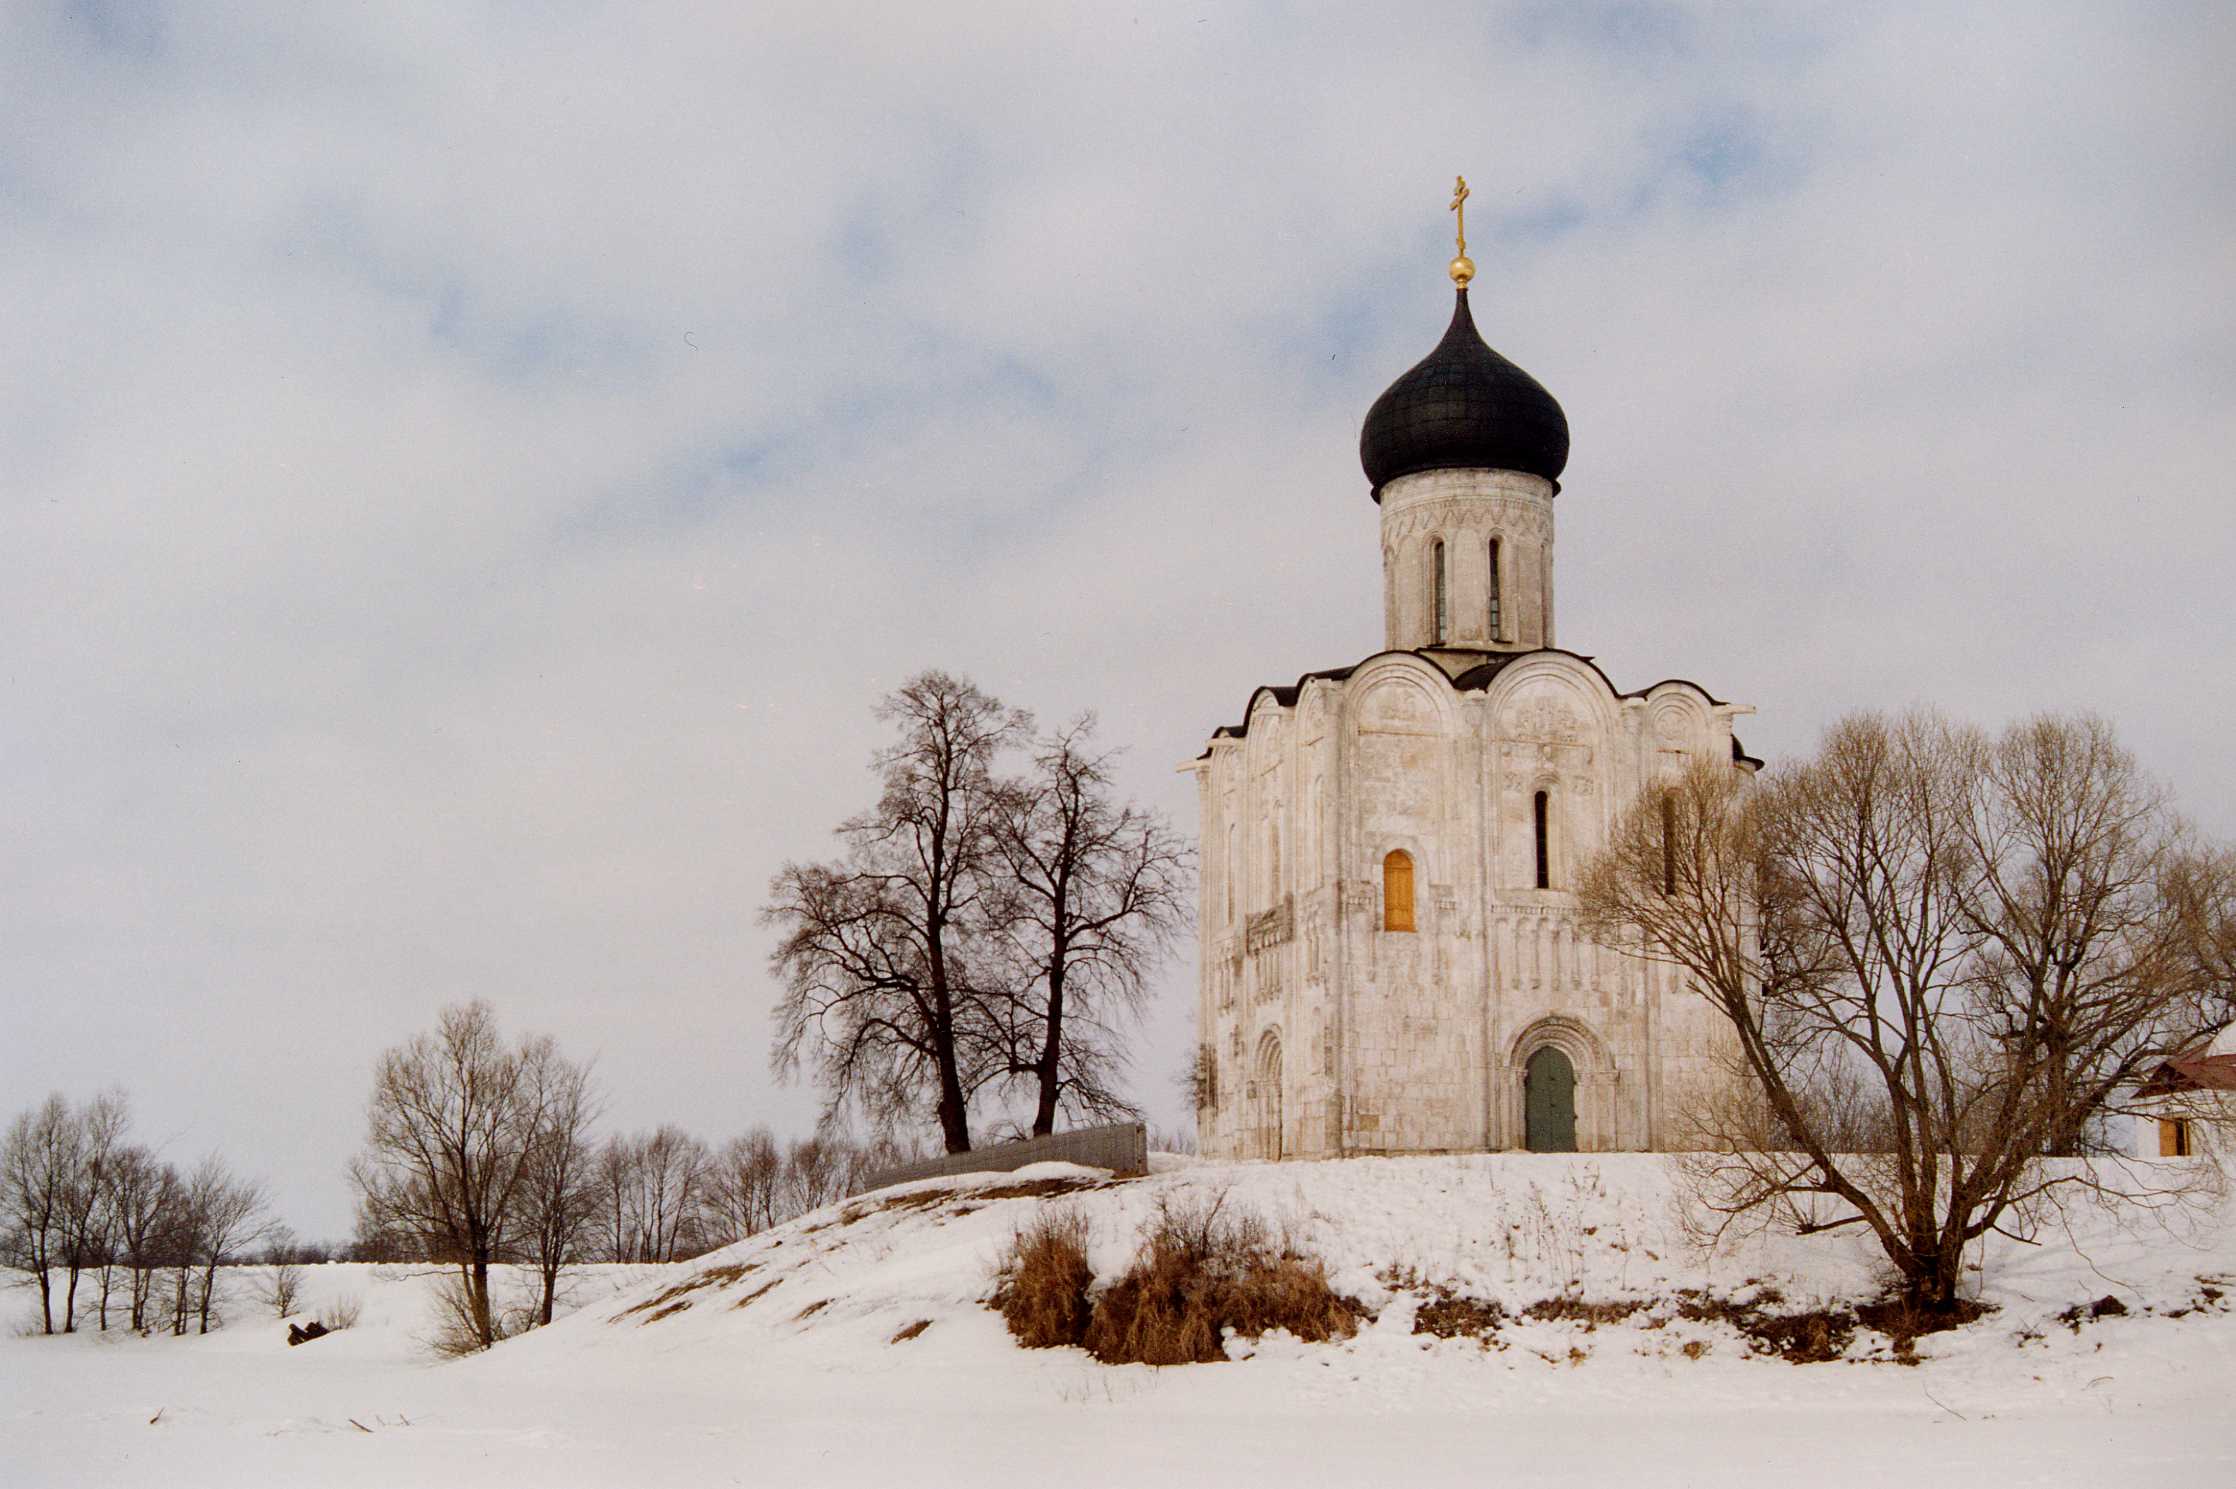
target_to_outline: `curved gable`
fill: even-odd
[[[1457,729],[1458,715],[1451,680],[1442,669],[1411,652],[1392,652],[1373,657],[1354,670],[1345,687],[1340,709],[1343,721],[1355,732],[1448,736]]]
[[[1494,729],[1502,737],[1554,743],[1577,743],[1586,735],[1610,738],[1619,725],[1621,703],[1604,675],[1588,660],[1567,652],[1543,651],[1523,656],[1501,670],[1484,691]]]

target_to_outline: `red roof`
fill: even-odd
[[[2154,1084],[2161,1084],[2174,1089],[2199,1089],[2236,1091],[2236,1053],[2231,1054],[2176,1056],[2166,1062]]]

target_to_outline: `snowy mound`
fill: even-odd
[[[151,1474],[169,1484],[992,1484],[1059,1478],[1068,1485],[1299,1482],[1851,1483],[2088,1482],[2149,1462],[2196,1483],[2227,1479],[2226,1402],[2236,1382],[2236,1240],[2222,1215],[2179,1229],[2080,1207],[2032,1244],[1995,1240],[1976,1290],[1993,1311],[1968,1327],[1918,1340],[1912,1369],[1872,1330],[1810,1338],[1826,1363],[1791,1365],[1761,1321],[1869,1297],[1879,1280],[1867,1242],[1853,1235],[1730,1238],[1705,1250],[1687,1233],[1664,1158],[1480,1155],[1284,1164],[1161,1163],[1136,1180],[1063,1165],[902,1185],[844,1202],[685,1265],[580,1271],[569,1316],[472,1359],[435,1366],[423,1348],[434,1276],[402,1269],[313,1268],[312,1307],[337,1290],[363,1297],[358,1327],[291,1351],[275,1321],[242,1302],[208,1339],[0,1339],[0,1482],[110,1484]],[[1098,1364],[1079,1349],[1022,1350],[987,1304],[999,1258],[1018,1229],[1053,1204],[1083,1216],[1099,1283],[1123,1274],[1160,1207],[1193,1198],[1255,1214],[1371,1312],[1353,1338],[1312,1345],[1277,1334],[1231,1348],[1248,1359],[1166,1369]]]
[[[1774,1352],[1730,1322],[1731,1304],[1779,1315],[1857,1304],[1880,1292],[1883,1280],[1870,1239],[1858,1229],[1805,1238],[1757,1232],[1712,1242],[1687,1225],[1669,1160],[1653,1156],[1467,1155],[1279,1164],[1185,1164],[1130,1181],[1066,1164],[905,1184],[842,1202],[689,1264],[682,1274],[624,1295],[506,1353],[729,1353],[870,1371],[921,1370],[921,1355],[1015,1354],[986,1304],[1007,1243],[1045,1205],[1064,1205],[1085,1217],[1098,1286],[1124,1273],[1161,1206],[1192,1200],[1259,1217],[1287,1247],[1325,1262],[1332,1285],[1376,1314],[1360,1338],[1319,1349],[1360,1360],[1392,1345],[1413,1351],[1418,1309],[1456,1299],[1502,1318],[1492,1342],[1562,1363],[1611,1354],[1755,1357]],[[1924,1357],[2002,1352],[2077,1334],[2063,1315],[2109,1296],[2130,1316],[2219,1314],[2236,1247],[2218,1211],[2163,1219],[2081,1204],[2030,1245],[1998,1237],[1984,1250],[1975,1290],[1990,1316],[1966,1329],[1917,1341]],[[1891,1357],[1886,1338],[1864,1329],[1836,1355],[1851,1360]]]

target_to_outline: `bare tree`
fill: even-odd
[[[2089,1165],[2043,1163],[2149,1050],[2187,1043],[2206,989],[2173,890],[2202,862],[2158,807],[2134,813],[2128,765],[2094,724],[2037,720],[1993,747],[1929,714],[1892,721],[1866,714],[1836,724],[1816,757],[1750,786],[1729,766],[1707,765],[1647,797],[1619,821],[1579,892],[1588,928],[1601,940],[1674,965],[1729,1023],[1746,1083],[1736,1095],[1699,1106],[1706,1198],[1722,1216],[1762,1215],[1805,1232],[1859,1224],[1873,1233],[1916,1309],[1953,1310],[1966,1250],[1991,1230],[2024,1226],[2034,1202],[2067,1184],[2147,1202],[2164,1193],[2120,1186]],[[2074,801],[2101,832],[2021,826],[2072,821]],[[2042,730],[2065,734],[2065,744],[2046,750]]]
[[[863,1142],[845,1144],[843,1171],[839,1196],[858,1194],[869,1188],[872,1177],[881,1171],[920,1159],[926,1155],[920,1143],[894,1134],[878,1134]]]
[[[758,1126],[746,1134],[730,1139],[717,1153],[712,1163],[707,1188],[707,1208],[710,1228],[721,1241],[735,1241],[775,1225],[782,1216],[783,1157],[775,1139],[765,1126]]]
[[[594,1226],[600,1256],[609,1264],[637,1261],[633,1204],[638,1156],[636,1139],[624,1134],[613,1134],[596,1148],[591,1181],[596,1216]]]
[[[107,1332],[118,1271],[122,1269],[130,1279],[134,1271],[126,1250],[127,1202],[131,1183],[140,1165],[142,1149],[117,1141],[105,1160],[92,1216],[90,1248],[99,1271],[98,1319],[100,1331]]]
[[[264,1281],[263,1301],[273,1309],[276,1317],[284,1321],[295,1313],[305,1278],[305,1268],[296,1260],[297,1245],[294,1233],[284,1223],[268,1229],[263,1260],[267,1271]]]
[[[650,1260],[669,1262],[683,1259],[704,1250],[703,1215],[713,1158],[704,1141],[672,1124],[662,1124],[645,1143],[641,1170],[642,1206]]]
[[[618,1262],[671,1262],[700,1250],[701,1217],[713,1160],[704,1143],[671,1123],[639,1136],[614,1135],[599,1149],[594,1176],[608,1259]]]
[[[40,1297],[43,1333],[53,1334],[52,1275],[68,1246],[68,1218],[73,1182],[81,1167],[84,1147],[82,1123],[59,1091],[12,1120],[4,1144],[0,1144],[0,1203],[4,1203],[10,1263],[34,1274]]]
[[[998,799],[992,838],[1002,865],[999,908],[993,918],[1016,973],[1017,991],[994,1006],[1002,1031],[1007,1075],[1024,1080],[1034,1096],[1033,1136],[1051,1134],[1059,1111],[1103,1121],[1136,1117],[1139,1111],[1118,1086],[1126,1061],[1124,1037],[1143,1009],[1148,981],[1188,922],[1191,851],[1160,817],[1113,797],[1110,754],[1092,750],[1093,716],[1087,713],[1036,745],[1032,773],[1008,785]]]
[[[262,1183],[237,1178],[221,1158],[213,1154],[203,1160],[186,1182],[185,1210],[191,1218],[191,1243],[185,1258],[196,1268],[194,1307],[198,1322],[197,1333],[207,1334],[215,1320],[214,1295],[219,1268],[238,1262],[264,1233],[268,1203]]]
[[[2164,788],[2147,778],[2101,718],[2043,716],[2012,727],[1992,742],[1966,731],[1957,737],[1970,790],[1957,821],[1967,854],[1955,879],[1955,902],[1975,954],[1977,986],[1985,1011],[2003,1025],[2014,1058],[2034,1073],[2051,1114],[2042,1151],[2068,1157],[2083,1152],[2092,1122],[2117,1104],[2163,1056],[2228,1024],[2236,991],[2213,959],[2230,920],[2231,876],[2222,855],[2200,848],[2174,814]]]
[[[77,1131],[71,1145],[72,1157],[63,1176],[62,1261],[67,1277],[63,1333],[74,1332],[79,1281],[86,1268],[100,1265],[105,1251],[106,1209],[110,1165],[129,1124],[128,1101],[119,1090],[101,1094],[70,1117]]]
[[[843,1197],[847,1193],[849,1143],[831,1137],[817,1136],[791,1143],[786,1153],[784,1179],[786,1211],[790,1217],[803,1214]]]
[[[858,1109],[878,1131],[931,1115],[950,1153],[970,1149],[969,1105],[978,1087],[1005,1067],[970,943],[988,893],[997,792],[992,771],[996,755],[1028,730],[1030,721],[966,681],[934,670],[915,677],[885,699],[878,712],[897,729],[897,739],[874,758],[884,786],[878,805],[838,828],[845,852],[833,863],[787,864],[772,882],[762,919],[781,933],[771,964],[783,982],[771,1063],[782,1076],[809,1065],[826,1094],[826,1121]]]
[[[381,1055],[369,1104],[366,1148],[351,1164],[351,1176],[360,1198],[360,1234],[399,1238],[423,1259],[457,1268],[460,1306],[472,1337],[484,1349],[496,1341],[489,1289],[490,1268],[510,1243],[538,1148],[550,1121],[555,1084],[547,1075],[555,1056],[547,1039],[507,1045],[486,1002],[478,1000],[443,1010],[433,1035],[422,1035]]]
[[[593,1182],[594,1153],[587,1132],[597,1107],[587,1068],[563,1060],[552,1054],[541,1076],[549,1085],[542,1102],[548,1115],[531,1153],[521,1201],[521,1230],[524,1254],[537,1267],[540,1286],[537,1323],[549,1325],[563,1268],[581,1258],[598,1211],[597,1192]]]

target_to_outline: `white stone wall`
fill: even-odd
[[[1553,485],[1525,473],[1487,470],[1437,470],[1401,477],[1387,483],[1381,491],[1381,541],[1385,580],[1386,644],[1390,649],[1414,649],[1440,644],[1484,650],[1530,649],[1553,646]],[[1444,543],[1447,566],[1447,634],[1441,641],[1435,634],[1434,556],[1437,543]],[[1499,624],[1495,635],[1490,628],[1490,552],[1493,539],[1499,543]]]
[[[1574,877],[1645,782],[1699,759],[1730,761],[1732,708],[1679,681],[1624,698],[1588,662],[1564,652],[1518,655],[1481,689],[1456,689],[1451,667],[1412,653],[1381,653],[1340,681],[1309,681],[1291,705],[1261,691],[1242,738],[1219,737],[1198,767],[1203,818],[1201,1031],[1215,1073],[1213,1102],[1198,1114],[1204,1152],[1221,1157],[1520,1147],[1523,1067],[1541,1044],[1559,1045],[1578,1071],[1578,1143],[1589,1151],[1683,1146],[1684,1110],[1713,1079],[1729,1038],[1707,1004],[1662,969],[1587,940],[1576,929]],[[1395,848],[1415,862],[1415,931],[1382,930],[1382,861]],[[1551,888],[1535,887],[1534,795],[1548,795]]]

